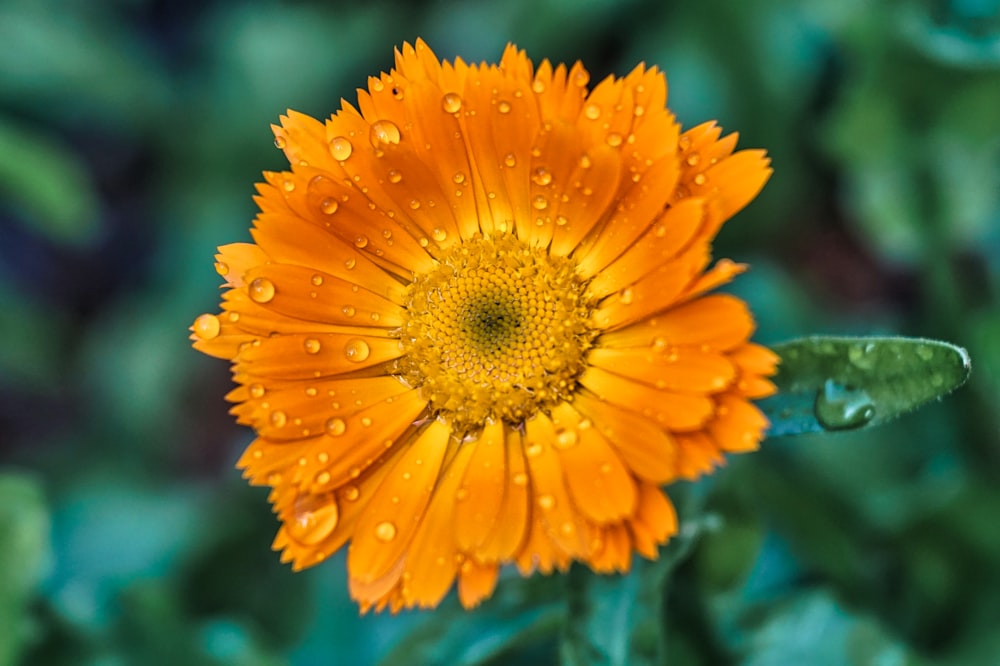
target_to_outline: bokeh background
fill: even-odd
[[[974,368],[971,382],[951,397],[884,427],[845,434],[774,439],[703,482],[671,487],[686,526],[685,537],[665,551],[677,564],[662,596],[667,618],[657,630],[674,664],[1000,664],[1000,18],[998,0],[702,0],[585,0],[298,2],[218,0],[0,0],[0,665],[288,665],[392,663],[554,662],[566,577],[501,581],[499,598],[466,615],[451,598],[437,612],[361,617],[347,597],[343,557],[295,576],[268,548],[276,526],[261,489],[249,489],[232,466],[252,433],[233,424],[222,397],[231,385],[226,364],[190,350],[186,330],[193,318],[218,303],[215,246],[249,239],[253,186],[263,170],[285,167],[268,126],[289,107],[323,118],[373,74],[392,67],[392,48],[421,35],[441,57],[495,61],[512,40],[537,60],[584,61],[596,80],[644,61],[667,71],[671,106],[686,127],[712,118],[741,134],[740,146],[767,148],[776,172],[762,195],[723,230],[716,252],[754,265],[731,289],[751,302],[765,344],[809,333],[914,335],[946,339],[969,348]],[[510,611],[511,595],[555,611],[531,615]]]

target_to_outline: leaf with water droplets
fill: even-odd
[[[774,380],[779,390],[778,394],[760,402],[760,406],[771,421],[770,435],[776,436],[825,431],[852,430],[881,424],[955,390],[967,380],[971,369],[970,360],[965,350],[945,342],[902,337],[809,337],[780,344],[771,348],[782,358],[778,373]]]

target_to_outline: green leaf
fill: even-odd
[[[635,558],[633,570],[628,574],[617,576],[595,574],[581,565],[574,565],[568,576],[568,610],[560,648],[560,658],[562,666],[652,666],[663,662],[662,627],[662,604],[663,592],[675,567],[685,560],[695,544],[715,520],[690,521],[653,562]]]
[[[35,480],[25,475],[6,473],[0,475],[0,585],[0,666],[12,666],[19,663],[18,657],[32,627],[27,615],[27,608],[37,586],[46,571],[49,553],[49,517],[40,486]]]
[[[776,379],[778,394],[762,401],[759,405],[772,422],[770,435],[776,436],[825,431],[850,430],[881,424],[955,390],[967,380],[971,369],[969,356],[964,349],[944,342],[921,339],[889,337],[840,338],[836,337],[809,337],[777,345],[772,348],[782,359]]]

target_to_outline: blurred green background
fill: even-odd
[[[233,424],[222,397],[231,385],[226,364],[190,350],[186,327],[218,301],[212,255],[218,244],[249,240],[253,186],[263,170],[285,167],[268,127],[289,107],[324,118],[371,75],[392,66],[392,47],[421,35],[441,57],[496,61],[510,40],[536,60],[584,61],[596,80],[644,61],[667,71],[671,106],[686,127],[712,118],[741,134],[741,147],[767,147],[776,172],[761,196],[722,231],[717,253],[754,265],[732,288],[756,311],[762,343],[810,333],[915,335],[947,339],[970,349],[973,380],[957,394],[886,427],[839,435],[774,439],[702,482],[671,487],[686,529],[660,562],[674,571],[660,598],[665,618],[646,630],[676,664],[1000,664],[1000,8],[998,0],[807,1],[517,0],[510,2],[240,2],[236,0],[0,0],[0,665],[234,664],[515,663],[515,659],[580,663],[560,641],[575,630],[563,624],[568,577],[502,580],[497,598],[472,614],[459,613],[452,597],[436,612],[360,617],[346,590],[343,553],[326,565],[294,576],[268,548],[276,526],[261,489],[248,488],[232,465],[252,433]],[[608,601],[636,586],[633,576],[596,581]],[[634,606],[624,626],[630,632],[650,621]]]

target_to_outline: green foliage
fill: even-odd
[[[771,420],[771,435],[776,436],[809,432],[847,430],[882,424],[950,392],[965,383],[971,370],[970,360],[965,350],[943,342],[919,339],[891,338],[846,338],[813,337],[772,346],[782,360],[774,380],[779,394],[761,402],[761,407]]]

